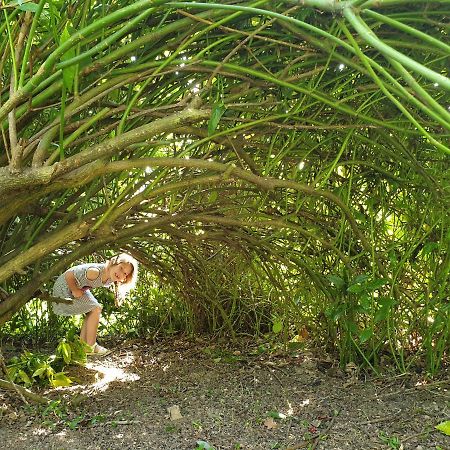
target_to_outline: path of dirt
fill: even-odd
[[[286,356],[248,351],[228,350],[200,341],[190,342],[182,339],[151,345],[141,341],[122,344],[110,355],[101,359],[91,359],[86,367],[71,367],[68,375],[78,378],[79,384],[45,393],[53,398],[63,397],[64,401],[43,412],[26,412],[15,394],[0,391],[0,447],[8,450],[31,449],[69,449],[74,450],[115,449],[190,450],[205,448],[218,450],[321,449],[325,450],[358,449],[450,450],[450,438],[433,428],[439,423],[450,419],[449,381],[442,380],[433,384],[417,385],[417,378],[403,377],[363,381],[361,374],[346,374],[334,368],[330,362],[314,358],[309,354]],[[64,407],[70,399],[80,402],[77,406]],[[167,411],[171,408],[172,420]]]

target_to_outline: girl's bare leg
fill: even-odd
[[[96,341],[97,331],[101,314],[101,309],[102,308],[98,307],[86,314],[80,334],[80,338],[89,345],[94,345]]]

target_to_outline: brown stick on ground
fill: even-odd
[[[15,390],[24,403],[28,405],[27,401],[24,397],[18,386],[16,385],[11,381],[8,382],[4,381],[4,383],[11,385],[11,388]],[[0,360],[1,370],[5,375],[8,379],[9,377],[8,372],[1,349],[0,350]],[[2,386],[1,382],[0,386]]]
[[[29,404],[25,397],[28,398],[34,402],[39,403],[46,404],[50,401],[47,398],[34,393],[23,387],[17,385],[10,380],[8,381],[0,379],[0,387],[4,389],[12,390],[16,391],[19,396],[23,402],[27,405]],[[8,379],[9,378],[7,369],[1,348],[0,349],[0,362],[1,370],[5,375]]]
[[[25,397],[36,403],[45,404],[49,403],[51,401],[47,398],[32,392],[29,390],[21,386],[19,386],[11,382],[0,379],[0,388],[11,390],[15,390],[19,395],[24,402],[28,405],[28,403]]]

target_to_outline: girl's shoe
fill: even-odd
[[[111,350],[105,348],[105,347],[98,345],[100,344],[95,343],[91,348],[89,352],[88,350],[86,353],[87,355],[104,356],[109,355],[107,354],[111,353]]]

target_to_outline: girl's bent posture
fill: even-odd
[[[110,286],[114,283],[115,290],[116,306],[119,306],[119,302],[123,299],[126,293],[134,287],[137,279],[138,265],[137,260],[126,254],[121,254],[102,264],[90,263],[74,266],[58,277],[53,287],[53,296],[65,299],[73,299],[72,304],[58,303],[53,303],[53,309],[56,314],[65,316],[82,314],[86,314],[79,337],[92,348],[92,353],[99,354],[105,354],[109,351],[96,343],[97,331],[101,313],[102,307],[90,291],[91,288],[104,287]]]

